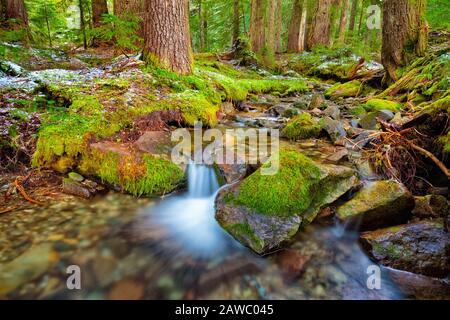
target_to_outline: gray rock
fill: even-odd
[[[362,234],[361,239],[363,245],[373,258],[383,265],[398,269],[429,276],[442,278],[450,275],[450,234],[444,230],[443,220],[436,220],[434,221],[425,221],[392,227]]]
[[[341,122],[332,119],[328,117],[327,117],[325,118],[324,119],[324,129],[328,134],[333,142],[344,139],[347,135],[345,130]]]
[[[323,94],[321,93],[315,93],[312,98],[308,108],[310,110],[317,108],[321,108],[325,102],[325,98]]]
[[[393,119],[394,115],[391,111],[387,110],[380,110],[382,111],[378,111],[370,112],[366,115],[360,120],[359,125],[364,129],[369,130],[373,130],[377,129],[378,119],[385,121],[389,121]]]
[[[356,193],[352,199],[339,207],[336,212],[337,217],[347,225],[362,230],[373,230],[381,227],[385,227],[404,223],[411,217],[411,211],[414,207],[414,198],[406,188],[401,184],[395,181],[375,181],[369,183]]]
[[[339,120],[340,118],[340,110],[338,106],[336,105],[331,105],[327,107],[328,108],[324,110],[324,115],[330,117],[335,120]]]

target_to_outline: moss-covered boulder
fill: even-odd
[[[320,209],[332,203],[354,186],[357,180],[352,169],[345,167],[331,165],[327,166],[317,164],[300,152],[293,150],[281,150],[279,157],[279,171],[274,175],[263,175],[261,168],[240,183],[224,189],[220,192],[216,200],[216,217],[222,227],[238,240],[258,253],[262,254],[277,248],[283,243],[295,235],[301,225],[305,226],[313,221]],[[269,160],[263,167],[269,166]]]
[[[360,92],[361,91],[362,83],[358,80],[355,80],[341,84],[340,82],[336,84],[330,88],[325,92],[325,96],[328,98],[349,97],[353,97],[357,96]]]
[[[450,234],[444,230],[444,226],[442,220],[424,221],[388,228],[362,234],[361,239],[363,245],[373,258],[382,264],[393,268],[403,270],[434,277],[445,277],[450,275]]]
[[[297,140],[318,137],[324,125],[319,121],[315,119],[308,113],[303,113],[297,116],[296,116],[289,121],[286,126],[281,132],[282,136],[292,140]]]
[[[348,225],[363,230],[373,230],[381,227],[385,227],[405,223],[411,215],[411,211],[414,207],[414,199],[410,192],[401,184],[395,181],[376,181],[370,183],[365,186],[349,201],[339,207],[336,213],[339,219]]]
[[[402,104],[397,102],[388,100],[380,99],[369,99],[364,106],[364,108],[368,111],[375,111],[388,110],[394,113],[395,113],[401,110],[402,106]]]

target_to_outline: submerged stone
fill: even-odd
[[[425,221],[392,227],[362,234],[361,239],[363,245],[373,257],[376,260],[382,264],[393,268],[434,277],[447,277],[450,273],[450,234],[445,231],[442,220]]]
[[[410,192],[401,184],[395,181],[374,181],[365,186],[349,201],[339,207],[336,213],[338,218],[349,226],[365,230],[372,230],[377,228],[395,225],[405,223],[411,215],[411,211],[414,206],[414,199]]]
[[[274,175],[263,175],[260,169],[241,182],[222,190],[216,200],[216,218],[222,226],[226,230],[238,240],[260,254],[269,252],[279,247],[282,243],[291,239],[297,232],[300,226],[304,226],[312,222],[322,208],[334,202],[354,186],[357,180],[352,169],[346,167],[330,165],[319,165],[299,152],[292,150],[286,150],[280,152],[280,164],[279,171]],[[267,162],[263,167],[267,167],[270,162]]]

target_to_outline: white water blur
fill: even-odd
[[[212,168],[205,165],[191,164],[187,168],[188,182],[188,190],[185,194],[176,195],[166,198],[154,206],[146,210],[150,213],[146,222],[146,227],[154,229],[163,229],[167,232],[166,240],[180,247],[185,254],[204,258],[213,256],[220,252],[224,253],[231,248],[235,251],[243,248],[239,243],[234,241],[219,225],[215,219],[215,214],[214,201],[220,186],[215,172]]]

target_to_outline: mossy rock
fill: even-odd
[[[315,119],[308,113],[303,113],[297,116],[296,116],[289,121],[286,126],[282,131],[282,136],[292,140],[296,140],[312,138],[318,137],[323,127],[322,123]]]
[[[356,97],[360,92],[362,87],[362,83],[358,80],[355,80],[341,84],[340,82],[336,84],[330,88],[325,92],[325,96],[328,98],[349,97]]]
[[[397,102],[388,100],[380,99],[369,99],[364,106],[364,108],[368,111],[377,111],[388,110],[394,113],[395,113],[401,110],[402,106],[402,104]]]
[[[301,153],[295,150],[281,150],[279,157],[279,171],[274,175],[263,175],[261,170],[271,165],[272,158],[254,173],[240,183],[224,189],[219,194],[216,200],[216,217],[222,227],[237,239],[258,253],[265,253],[277,248],[284,242],[292,238],[301,226],[305,226],[313,221],[320,209],[335,201],[355,185],[356,181],[353,170],[345,167],[319,165]]]
[[[379,181],[371,182],[365,186],[349,201],[338,207],[336,214],[338,218],[349,226],[363,230],[373,230],[377,228],[390,226],[405,223],[411,216],[411,211],[414,207],[414,198],[404,185],[395,181],[390,180],[388,181]]]

